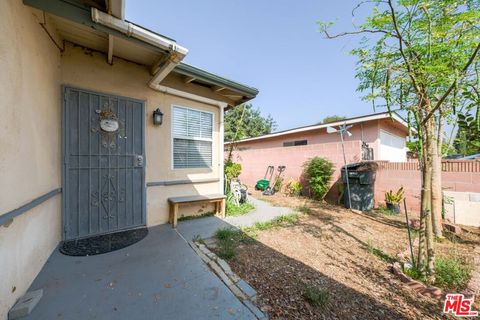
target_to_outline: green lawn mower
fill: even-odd
[[[263,179],[258,180],[255,186],[255,190],[258,190],[263,191],[269,187],[271,179],[272,179],[275,170],[274,166],[268,166]],[[267,178],[269,175],[269,179],[267,181]]]

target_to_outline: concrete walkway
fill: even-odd
[[[169,224],[150,228],[146,238],[129,247],[106,254],[86,257],[72,257],[63,255],[55,250],[29,290],[43,289],[43,297],[30,316],[23,319],[67,319],[71,320],[104,319],[255,319],[254,315],[240,302],[224,284],[201,260],[177,232]]]
[[[178,231],[188,241],[198,237],[203,239],[212,237],[218,229],[227,227],[238,228],[254,225],[257,222],[263,222],[271,220],[276,217],[288,214],[292,212],[292,208],[280,207],[275,207],[264,201],[249,196],[249,201],[256,207],[253,211],[245,215],[233,217],[227,217],[223,220],[213,216],[190,220],[180,221],[177,226]]]

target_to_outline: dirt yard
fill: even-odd
[[[398,258],[397,254],[408,254],[408,239],[404,217],[380,214],[354,213],[346,209],[301,198],[291,198],[280,195],[265,198],[259,193],[254,193],[255,197],[269,202],[275,205],[296,208],[305,213],[291,226],[258,232],[257,241],[240,244],[236,250],[236,255],[230,262],[232,269],[255,288],[259,295],[257,305],[273,319],[441,319],[442,302],[422,296],[405,287],[391,272],[391,263],[372,253],[372,248],[378,249],[392,257]],[[476,248],[480,247],[480,235],[468,232],[454,241],[445,240],[437,244],[437,254],[456,253],[472,258]],[[314,286],[328,293],[328,304],[324,307],[319,307],[309,303],[304,297],[306,288]]]

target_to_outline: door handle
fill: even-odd
[[[141,155],[136,155],[135,158],[135,166],[140,167],[142,167],[144,164],[144,157]]]

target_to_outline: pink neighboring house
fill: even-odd
[[[233,161],[241,163],[243,168],[240,178],[242,182],[250,186],[255,185],[256,181],[264,176],[267,166],[271,165],[275,166],[286,165],[286,170],[283,177],[287,180],[291,178],[296,179],[300,178],[303,170],[302,166],[305,161],[315,156],[327,158],[334,162],[336,167],[335,180],[339,178],[340,168],[344,165],[339,133],[328,134],[326,128],[330,126],[337,128],[341,124],[354,125],[349,131],[353,134],[349,137],[345,136],[345,149],[348,163],[364,160],[385,160],[393,162],[407,162],[406,138],[408,134],[408,125],[404,119],[395,113],[382,112],[343,120],[326,124],[318,124],[286,130],[258,137],[244,139],[238,142],[237,147],[233,154]],[[229,151],[229,143],[225,143],[225,151]]]

